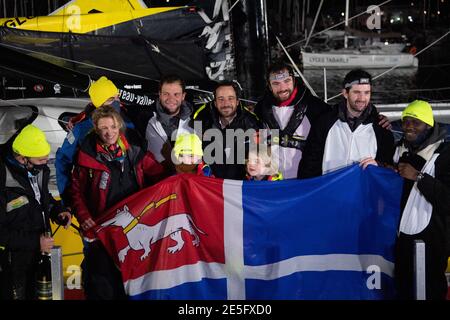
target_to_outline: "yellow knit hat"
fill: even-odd
[[[95,107],[99,107],[103,105],[106,101],[112,97],[114,97],[119,93],[118,89],[111,80],[107,79],[104,75],[96,81],[91,84],[89,88],[89,93],[91,100]]]
[[[180,154],[183,155],[196,155],[201,157],[203,156],[202,143],[199,137],[195,134],[182,134],[177,137],[174,148],[175,156],[178,158]]]
[[[431,126],[432,128],[434,125],[434,119],[432,109],[429,103],[425,101],[421,100],[415,100],[406,107],[403,112],[401,118],[403,121],[404,117],[410,117],[415,118]]]
[[[21,132],[17,136],[13,142],[12,148],[14,152],[25,157],[44,157],[49,155],[51,148],[48,142],[47,142],[45,134],[38,128],[30,124],[23,128]]]

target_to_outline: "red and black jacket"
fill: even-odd
[[[112,178],[115,174],[114,170],[119,170],[103,159],[97,151],[97,136],[95,132],[91,132],[82,144],[77,157],[77,163],[72,175],[72,198],[73,204],[77,218],[81,224],[90,217],[95,221],[99,219],[104,211],[130,194],[125,190],[122,197],[119,196],[114,199],[109,199],[109,195],[113,188],[120,188],[120,182]],[[147,186],[160,180],[164,177],[164,168],[154,159],[153,155],[137,142],[137,133],[128,128],[125,138],[127,147],[125,158],[129,165],[130,171],[126,179],[132,178],[131,187],[133,193]]]

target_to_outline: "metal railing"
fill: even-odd
[[[54,246],[51,250],[51,265],[52,287],[52,300],[64,300],[64,284],[63,271],[62,254],[62,250],[61,246]]]
[[[414,247],[414,280],[415,300],[426,300],[426,278],[425,273],[426,275],[425,256],[425,243],[421,240],[415,240]]]

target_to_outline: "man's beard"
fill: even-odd
[[[279,102],[283,102],[289,100],[289,99],[291,96],[293,91],[287,90],[285,90],[281,92],[278,92],[276,96],[276,100]],[[287,93],[287,97],[286,98],[282,98],[279,96],[283,93]]]
[[[422,132],[416,135],[415,139],[412,141],[411,141],[407,139],[407,143],[414,148],[419,147],[420,147],[431,134],[432,131],[429,129],[427,129]]]
[[[366,110],[369,104],[369,103],[364,104],[364,106],[362,107],[360,107],[361,103],[360,102],[356,102],[352,104],[350,104],[350,108],[353,112],[361,114]]]

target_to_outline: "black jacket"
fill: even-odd
[[[230,129],[233,130],[241,129],[245,131],[249,129],[259,130],[262,126],[257,117],[251,112],[245,108],[239,105],[237,109],[237,114],[233,121],[223,129],[222,128],[219,120],[220,116],[213,102],[201,106],[194,114],[194,121],[201,121],[203,134],[207,129],[215,129],[220,130],[223,140],[217,141],[219,149],[223,151],[223,164],[210,161],[205,157],[205,162],[210,165],[214,176],[218,178],[241,180],[245,179],[246,172],[245,167],[245,158],[238,159],[238,155],[243,152],[244,157],[247,150],[249,140],[247,138],[244,144],[241,144],[236,137],[231,141],[226,142],[226,130]],[[205,141],[205,137],[203,137],[203,149],[208,151],[207,146],[216,141]],[[228,158],[225,149],[231,150]],[[216,156],[213,152],[212,156],[217,160]],[[239,159],[241,164],[237,163]],[[234,153],[234,157],[230,156]]]
[[[14,160],[11,155],[3,155],[0,161],[0,187],[2,191],[0,193],[0,245],[11,251],[40,251],[40,236],[49,226],[49,218],[56,220],[58,214],[64,211],[59,201],[56,201],[49,192],[48,187],[50,171],[48,167],[38,174],[38,178],[41,194],[41,205],[36,199],[28,178],[28,173],[26,169]],[[45,215],[45,223],[42,214],[43,211]]]
[[[313,96],[309,90],[304,86],[297,85],[297,93],[291,104],[296,106],[295,110],[291,118],[295,117],[296,114],[302,110],[302,108],[306,108],[305,116],[309,119],[310,123],[312,124],[323,114],[329,111],[330,106],[318,97]],[[280,129],[280,127],[274,116],[272,107],[278,104],[273,95],[269,90],[267,90],[262,100],[257,103],[255,107],[255,113],[259,119],[271,129]]]
[[[312,95],[306,87],[301,85],[297,85],[294,98],[289,104],[292,109],[292,113],[286,123],[279,124],[274,113],[277,111],[284,112],[273,108],[279,104],[268,89],[265,96],[255,107],[255,112],[267,127],[272,130],[278,130],[279,139],[276,143],[280,146],[278,154],[279,158],[279,170],[282,172],[285,179],[289,179],[296,178],[299,163],[303,155],[304,148],[308,139],[310,129],[321,115],[329,110],[330,106],[320,99]],[[271,132],[271,135],[278,134],[275,132]],[[284,126],[281,131],[280,125]]]
[[[322,168],[325,144],[330,130],[337,121],[342,121],[348,123],[348,121],[340,110],[347,107],[343,103],[333,106],[315,122],[311,129],[304,153],[298,169],[298,178],[302,179],[320,176],[323,172]],[[368,109],[368,114],[364,116],[360,124],[373,124],[373,128],[377,142],[377,151],[375,160],[383,164],[387,164],[392,165],[393,161],[393,156],[395,149],[394,139],[391,131],[384,129],[379,125],[378,113],[376,107],[372,105]]]
[[[397,242],[396,270],[397,288],[402,299],[413,299],[413,247],[415,239],[425,241],[426,259],[426,289],[427,299],[444,299],[447,292],[447,284],[445,276],[445,272],[450,251],[450,142],[442,142],[434,153],[440,153],[435,162],[435,178],[427,174],[417,183],[417,187],[427,201],[431,203],[433,208],[429,224],[422,232],[412,235],[401,233]],[[422,170],[426,160],[414,153],[401,155],[400,162],[410,163],[416,170]],[[414,181],[404,179],[401,209],[402,213],[413,187]],[[436,124],[431,135],[424,144],[425,147],[438,141],[446,135]]]

